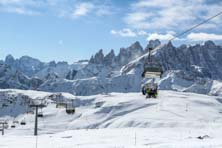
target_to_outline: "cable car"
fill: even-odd
[[[69,114],[74,114],[75,112],[75,108],[66,108],[66,113]]]
[[[15,120],[14,119],[13,124],[19,124],[19,121]]]
[[[66,105],[66,113],[69,114],[74,114],[75,112],[75,108],[73,102],[73,100],[70,101],[72,102],[67,102]]]
[[[103,102],[96,102],[95,104],[95,108],[99,108],[105,103]]]
[[[60,102],[56,104],[56,108],[66,108],[67,104],[68,103]]]
[[[11,128],[15,128],[16,127],[14,123],[13,125],[12,123]]]
[[[22,120],[20,124],[22,125],[26,125],[26,124],[25,120]]]
[[[142,74],[142,77],[147,78],[161,78],[162,76],[163,71],[162,67],[159,62],[155,61],[151,59],[151,51],[154,49],[150,48],[149,49],[149,54],[147,60],[144,64],[144,70]]]
[[[39,112],[37,116],[41,118],[43,117],[43,112]]]

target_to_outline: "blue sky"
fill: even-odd
[[[221,11],[222,3],[220,0],[134,0],[0,0],[0,59],[4,59],[7,54],[11,54],[17,58],[26,55],[34,57],[46,62],[54,60],[57,61],[67,61],[70,63],[82,59],[87,59],[99,49],[103,49],[104,53],[108,53],[110,49],[114,49],[117,55],[120,47],[126,47],[136,41],[140,41],[143,47],[149,42],[147,40],[159,38],[163,43],[182,31],[211,16]],[[173,43],[177,45],[185,43],[191,44],[196,43],[201,43],[206,40],[213,40],[221,44],[222,38],[222,17],[220,16],[201,27],[175,40]]]

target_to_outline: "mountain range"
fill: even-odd
[[[28,56],[24,56],[16,60],[12,55],[8,55],[5,59],[0,62],[0,88],[8,88],[29,89],[53,92],[67,92],[78,95],[89,95],[101,93],[118,92],[136,92],[140,91],[141,85],[146,80],[142,79],[141,74],[143,71],[143,66],[148,55],[148,49],[157,47],[162,43],[158,40],[151,40],[145,48],[142,47],[138,41],[126,48],[121,48],[117,56],[112,49],[108,54],[104,55],[103,50],[100,50],[88,60],[84,60],[69,64],[66,62],[54,62],[44,63],[37,59]],[[159,80],[159,88],[162,89],[172,90],[193,92],[205,94],[220,95],[222,94],[222,67],[222,47],[211,41],[207,41],[203,44],[192,45],[183,45],[176,47],[170,42],[153,51],[151,57],[156,60],[161,64],[164,71],[163,77]]]

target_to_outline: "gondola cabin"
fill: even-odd
[[[146,61],[145,60],[144,66],[144,70],[142,74],[142,77],[145,78],[161,78],[163,73],[163,71],[162,67],[159,62],[158,62],[155,60],[151,58],[151,51],[154,49],[150,48],[149,49],[149,54]]]
[[[75,112],[75,108],[66,108],[66,113],[69,114],[74,114]]]
[[[22,125],[26,125],[26,123],[23,119],[23,122],[22,120],[20,124]]]
[[[43,113],[41,112],[39,112],[37,116],[41,118],[43,117]]]
[[[56,108],[66,108],[67,107],[67,103],[61,102],[56,104]]]
[[[162,76],[163,71],[161,65],[159,63],[155,62],[148,62],[144,64],[144,70],[142,74],[142,77],[147,78],[161,78]]]
[[[16,127],[13,123],[11,126],[11,128],[15,128]]]
[[[14,119],[13,124],[19,124],[19,121],[15,120]]]
[[[69,114],[74,114],[75,112],[74,100],[70,100],[66,102],[66,113]]]
[[[95,104],[95,108],[99,108],[103,106],[102,105],[105,103],[103,102],[96,102]]]

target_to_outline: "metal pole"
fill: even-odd
[[[38,106],[36,106],[36,110],[35,119],[35,124],[34,135],[37,136],[38,132],[37,134],[38,122]]]
[[[4,135],[4,123],[2,123],[2,135]]]

